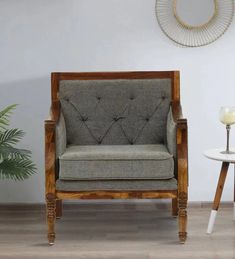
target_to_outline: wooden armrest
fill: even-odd
[[[50,118],[44,121],[45,129],[45,172],[46,182],[45,180],[46,186],[46,194],[54,194],[55,192],[55,183],[56,169],[55,165],[56,163],[56,159],[55,134],[56,122],[53,118],[51,115]]]
[[[188,180],[188,135],[187,120],[182,118],[177,120],[177,154],[178,174],[178,184],[179,192],[183,192],[187,194]]]
[[[45,142],[46,144],[55,143],[55,130],[56,124],[58,121],[57,117],[56,119],[53,112],[51,108],[50,110],[50,114],[48,119],[44,121],[45,133]]]
[[[177,164],[178,180],[179,192],[182,192],[187,193],[188,179],[188,132],[187,119],[183,118],[182,109],[182,108],[179,102],[176,102],[172,103],[172,110],[173,118],[176,124],[176,134]]]
[[[50,123],[54,122],[57,123],[59,119],[60,111],[60,105],[58,101],[54,102],[53,102],[49,112],[49,117],[46,121],[45,119],[45,123],[48,122],[52,122]]]
[[[188,128],[187,123],[187,119],[185,118],[181,118],[176,121],[177,133],[177,144],[181,142],[182,140],[182,131],[185,131],[186,133],[186,138],[187,136],[187,132]],[[180,137],[178,140],[178,134],[179,130],[181,131]]]
[[[172,110],[173,118],[176,124],[179,120],[183,119],[182,108],[180,103],[178,102],[174,102],[171,104]]]

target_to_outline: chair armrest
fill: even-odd
[[[176,159],[177,171],[176,169],[177,175],[179,192],[182,192],[187,194],[188,180],[188,130],[187,119],[183,118],[181,104],[177,102],[172,104],[172,119],[174,120],[176,127]]]
[[[56,153],[55,136],[55,132],[56,122],[50,118],[51,119],[46,120],[44,126],[45,124],[45,176],[46,182],[45,180],[46,187],[45,185],[46,191],[46,195],[53,194],[55,194],[55,189],[56,169]]]
[[[64,117],[62,113],[60,113],[57,117],[57,118],[54,117],[52,112],[49,113],[51,114],[49,118],[50,119],[45,120],[45,131],[46,129],[45,136],[47,132],[54,131],[55,137],[55,142],[54,140],[55,145],[56,157],[57,158],[64,153],[65,149],[66,149],[67,143],[66,129]]]
[[[49,119],[45,120],[45,165],[46,183],[46,187],[47,193],[54,193],[55,191],[55,181],[58,174],[58,170],[57,161],[58,157],[65,151],[66,145],[66,131],[64,119],[62,113],[56,118],[54,117],[52,113]]]
[[[188,132],[187,121],[188,120],[181,118],[177,120],[177,154],[178,180],[178,184],[179,192],[184,193],[185,193],[187,197],[188,177]]]
[[[180,125],[183,119],[182,110],[181,106],[179,102],[175,102],[173,103],[172,103],[168,114],[167,121],[167,146],[170,153],[174,155],[174,157],[177,157],[177,130],[179,123]],[[187,125],[187,120],[186,123]]]

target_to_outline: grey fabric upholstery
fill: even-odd
[[[132,191],[137,190],[142,191],[146,190],[147,191],[151,190],[155,191],[162,190],[177,190],[177,183],[176,179],[172,178],[173,179],[165,180],[106,180],[88,181],[84,180],[80,181],[71,181],[57,180],[56,185],[56,189],[60,191],[95,191],[99,190],[110,191]]]
[[[64,80],[60,81],[59,92],[60,101],[66,124],[67,140],[67,144],[80,145],[94,145],[98,144],[109,145],[144,144],[161,144],[166,142],[166,131],[167,115],[170,107],[171,97],[171,79],[141,79],[135,80],[131,80]]]
[[[169,179],[174,177],[174,164],[173,157],[164,145],[157,144],[159,145],[103,145],[71,146],[68,147],[65,152],[60,158],[60,179],[65,180],[86,180],[109,179]]]
[[[67,143],[66,134],[66,128],[63,114],[61,112],[60,117],[58,123],[56,125],[56,156],[57,158],[65,152],[66,147]]]
[[[165,146],[160,144],[154,145],[88,145],[82,146],[78,145],[74,146],[72,145],[68,146],[65,152],[60,157],[61,160],[75,160],[73,161],[82,160],[91,160],[89,161],[98,160],[143,160],[141,159],[148,160],[166,160],[172,157]]]
[[[175,157],[176,157],[176,124],[173,118],[172,110],[170,109],[168,114],[167,121],[167,146],[170,153]]]
[[[59,95],[62,111],[59,122],[56,128],[57,158],[59,155],[59,179],[56,184],[58,190],[76,191],[99,190],[177,190],[177,182],[174,178],[174,157],[176,153],[176,128],[170,108],[171,100],[171,79],[134,79],[130,80],[61,80],[59,87]]]

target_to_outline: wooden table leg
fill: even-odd
[[[234,165],[234,197],[233,210],[233,221],[235,221],[235,163]]]
[[[227,173],[229,166],[229,162],[223,162],[220,174],[219,179],[217,186],[216,193],[214,199],[214,200],[210,217],[207,230],[207,234],[211,234],[213,230],[213,228],[215,221],[217,212],[219,207],[222,194],[225,181],[227,174]]]

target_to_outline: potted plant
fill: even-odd
[[[12,111],[16,108],[16,104],[7,107],[0,112],[0,179],[4,179],[23,180],[27,178],[31,175],[36,172],[36,168],[35,164],[31,161],[31,151],[23,149],[20,149],[15,146],[22,138],[25,134],[23,131],[17,128],[10,129],[8,128],[9,124],[9,118],[12,113]]]

